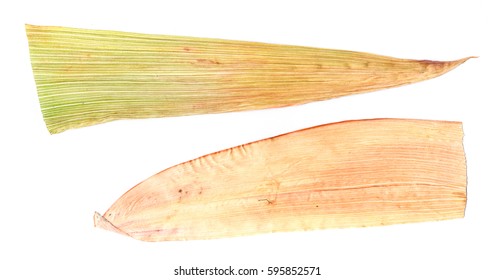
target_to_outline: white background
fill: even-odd
[[[175,277],[172,270],[180,266],[255,268],[264,269],[268,266],[320,266],[322,275],[319,279],[494,279],[494,263],[493,106],[493,51],[492,8],[489,1],[470,0],[466,1],[342,1],[335,3],[328,1],[135,1],[126,4],[121,1],[14,1],[3,1],[0,5],[0,70],[0,279],[205,279],[209,277]],[[464,142],[468,166],[468,199],[466,217],[458,220],[382,227],[274,234],[206,241],[147,243],[93,228],[93,211],[104,212],[120,195],[142,180],[165,168],[211,152],[305,127],[336,121],[376,117],[396,117],[463,121],[465,134]],[[135,121],[122,121],[49,135],[42,119],[31,69],[24,23],[232,39],[354,50],[405,58],[451,60],[474,55],[481,58],[471,60],[444,76],[409,86],[289,108],[240,113]],[[252,276],[244,279],[273,278],[265,276]],[[227,276],[215,279],[242,279]],[[292,279],[306,279],[300,275]]]

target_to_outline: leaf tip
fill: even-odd
[[[120,229],[114,225],[103,216],[97,212],[95,212],[93,218],[95,228],[96,227],[106,230],[111,231],[125,235],[129,236],[130,235]]]

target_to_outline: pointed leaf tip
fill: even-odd
[[[115,226],[103,216],[97,212],[95,212],[93,218],[95,228],[96,227],[110,231],[111,231],[125,235],[129,236],[130,235]]]

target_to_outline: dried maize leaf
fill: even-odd
[[[463,218],[466,200],[466,168],[462,140],[463,135],[461,123],[455,122],[397,119],[375,119],[342,122],[314,127],[239,146],[201,157],[169,168],[147,179],[130,190],[114,203],[103,216],[95,212],[95,226],[114,231],[145,241],[205,239],[219,238],[278,232],[384,225]]]
[[[445,62],[401,59],[358,52],[247,42],[197,38],[56,27],[26,25],[33,71],[43,117],[50,133],[58,133],[68,129],[82,127],[120,119],[150,118],[239,111],[288,106],[398,86],[433,78],[449,71],[469,58]]]

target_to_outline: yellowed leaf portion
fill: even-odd
[[[70,129],[121,119],[151,118],[242,111],[288,106],[329,99],[342,96],[404,85],[436,77],[449,71],[469,58],[446,62],[402,59],[359,52],[226,40],[94,30],[59,27],[26,25],[33,72],[44,119],[50,133],[57,133]]]
[[[466,168],[462,140],[463,135],[461,122],[454,122],[399,119],[374,119],[341,122],[314,127],[243,145],[204,156],[169,168],[153,176],[134,187],[117,200],[103,216],[95,213],[95,225],[146,241],[205,239],[219,238],[278,232],[385,225],[462,218],[464,214],[466,198]]]

